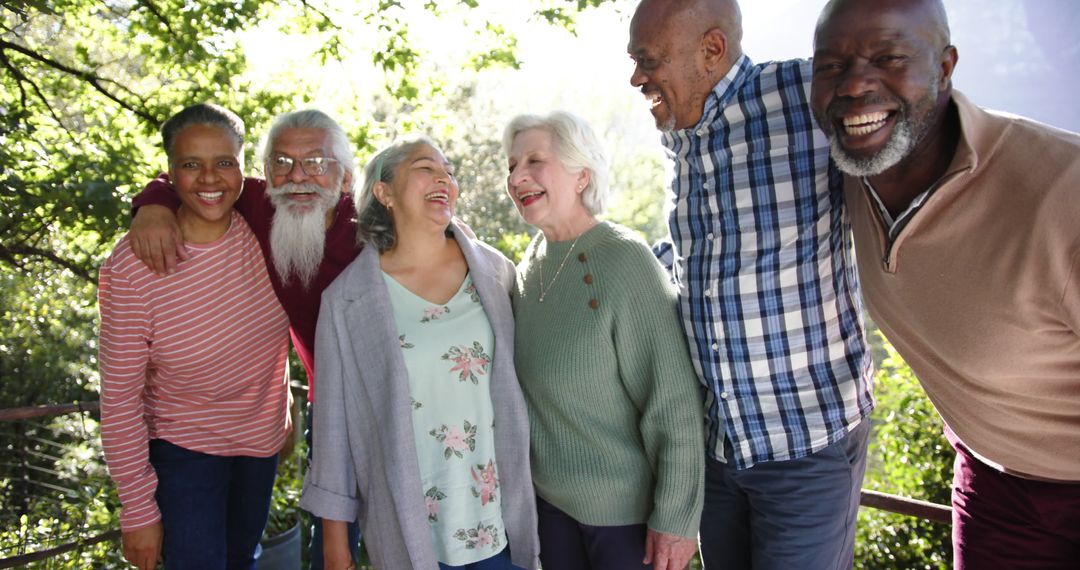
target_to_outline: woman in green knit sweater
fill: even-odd
[[[646,244],[629,229],[597,219],[607,197],[607,160],[596,135],[583,119],[558,111],[546,117],[520,115],[507,126],[503,142],[509,165],[508,192],[525,221],[540,229],[521,262],[513,296],[516,329],[515,362],[530,413],[533,477],[537,493],[542,566],[561,570],[654,568],[658,570],[682,570],[693,555],[703,499],[703,411],[701,395],[678,318],[675,291]]]

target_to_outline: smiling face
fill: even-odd
[[[374,189],[377,199],[389,208],[399,235],[407,228],[417,224],[429,224],[438,229],[446,229],[453,217],[459,192],[458,184],[454,176],[454,168],[439,149],[427,144],[418,144],[395,169],[392,182],[377,182]]]
[[[177,134],[172,146],[169,172],[182,205],[179,215],[183,227],[206,229],[228,227],[232,207],[240,194],[243,182],[241,145],[233,135],[221,127],[202,124],[194,124],[183,129]],[[197,237],[191,241],[202,241]]]
[[[705,101],[716,82],[709,71],[707,38],[696,32],[701,24],[694,22],[693,13],[685,11],[672,13],[672,7],[663,2],[650,2],[645,0],[639,6],[630,24],[630,40],[627,50],[634,63],[634,70],[630,79],[631,85],[642,91],[658,128],[662,131],[690,128],[699,121],[703,113]]]
[[[292,169],[282,173],[274,172],[270,164],[265,165],[268,176],[268,194],[275,207],[288,210],[293,216],[315,215],[325,220],[327,228],[333,217],[334,210],[343,192],[349,187],[349,176],[339,162],[332,161],[324,174],[316,176],[307,175],[301,163],[305,158],[318,157],[334,158],[331,137],[324,129],[306,128],[283,128],[273,141],[269,156],[271,162],[280,157],[292,159]]]
[[[819,124],[829,138],[833,158],[842,171],[855,176],[874,176],[886,171],[919,151],[928,135],[938,128],[943,111],[949,100],[951,73],[956,61],[956,50],[947,44],[947,30],[932,0],[885,0],[879,2],[843,1],[831,3],[816,32],[811,104]]]
[[[507,188],[510,197],[526,222],[548,233],[583,217],[592,217],[582,199],[582,193],[588,181],[588,171],[572,172],[565,167],[555,151],[553,134],[546,129],[536,128],[522,131],[515,136],[509,150]]]

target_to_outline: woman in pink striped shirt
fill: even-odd
[[[133,256],[125,235],[102,267],[99,281],[102,438],[107,464],[122,503],[123,556],[140,569],[153,569],[163,560],[167,568],[254,568],[258,545],[267,517],[278,454],[291,428],[288,411],[290,400],[287,382],[288,321],[272,289],[261,250],[249,227],[232,208],[242,189],[244,125],[236,115],[219,106],[202,104],[186,108],[162,125],[162,134],[171,176],[182,204],[176,216],[190,255],[172,275],[157,276]]]

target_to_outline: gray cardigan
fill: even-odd
[[[408,374],[400,348],[388,292],[382,278],[377,249],[368,245],[324,292],[316,331],[315,354],[318,388],[315,404],[313,458],[305,480],[300,506],[317,516],[338,521],[359,520],[368,552],[376,568],[391,570],[433,570],[438,564],[428,525],[412,424]],[[539,567],[536,507],[529,460],[529,431],[526,405],[513,367],[514,323],[508,292],[515,279],[513,265],[493,248],[455,233],[496,340],[489,386],[495,415],[495,450],[502,494],[502,513],[514,565],[531,570]]]

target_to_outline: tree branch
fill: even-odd
[[[15,267],[24,268],[24,263],[16,257],[19,256],[34,257],[54,263],[69,270],[77,276],[89,281],[95,281],[92,273],[86,268],[70,260],[64,258],[51,251],[29,246],[15,246],[13,247],[0,247],[0,260],[6,261]]]
[[[0,62],[15,78],[20,91],[22,108],[26,110],[28,96],[27,95],[23,83],[28,84],[36,95],[42,102],[52,117],[73,143],[77,140],[64,125],[64,123],[58,115],[38,85],[27,77],[16,67],[12,64],[6,54],[0,50]]]
[[[322,18],[326,24],[336,30],[341,30],[341,27],[336,24],[326,13],[310,4],[307,0],[300,0],[300,5],[307,11],[313,12]]]
[[[54,69],[82,80],[89,84],[97,91],[123,108],[133,113],[150,124],[157,125],[158,119],[144,110],[130,104],[111,92],[101,84],[105,81],[110,81],[93,73],[76,69],[44,56],[26,47],[0,39],[0,50],[10,49]]]
[[[144,7],[163,25],[170,35],[172,35],[173,31],[168,21],[154,4],[149,0],[137,0],[137,4]]]

